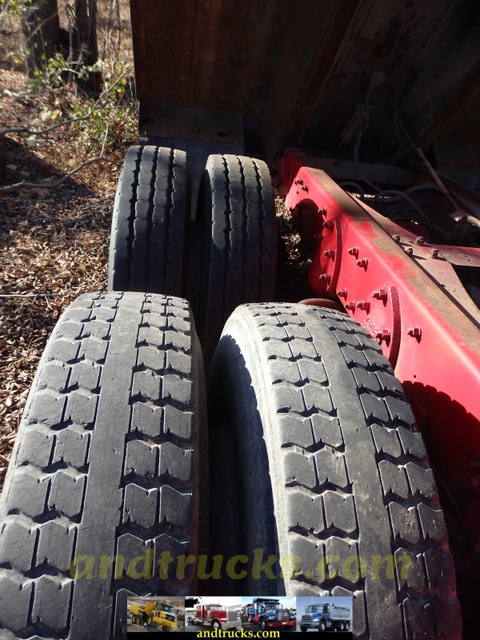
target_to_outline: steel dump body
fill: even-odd
[[[179,0],[173,4],[156,0],[131,0],[132,31],[134,44],[136,88],[140,104],[140,134],[148,138],[182,134],[211,141],[240,142],[243,131],[223,128],[218,113],[242,115],[247,129],[255,128],[265,157],[273,157],[283,143],[300,144],[316,152],[337,148],[340,139],[347,140],[357,121],[363,117],[357,108],[369,96],[373,107],[362,145],[362,161],[391,164],[395,156],[397,136],[391,110],[408,113],[408,130],[423,148],[435,140],[458,144],[478,142],[480,127],[478,80],[480,53],[474,43],[479,31],[475,2],[420,2],[401,6],[376,0],[325,0],[301,2],[290,0],[261,2],[249,0],[238,4],[227,0]],[[154,115],[167,107],[194,111],[182,122],[182,112],[177,113],[175,127]]]
[[[298,226],[310,261],[308,281],[316,301],[333,301],[360,324],[378,342],[400,380],[426,443],[444,502],[462,604],[470,602],[469,584],[480,585],[477,554],[480,550],[480,280],[480,243],[476,233],[480,216],[480,159],[477,146],[480,136],[480,23],[476,3],[459,1],[445,2],[387,3],[377,0],[243,2],[182,0],[173,3],[156,0],[130,0],[141,142],[173,145],[190,152],[194,195],[206,156],[211,153],[254,153],[271,163],[277,188]],[[376,211],[377,197],[361,201],[341,189],[336,182],[391,192],[426,187],[435,193],[427,204],[433,231],[429,239],[427,225],[389,218]],[[439,193],[455,206],[447,215],[437,199]],[[453,224],[472,225],[452,240]],[[417,159],[408,165],[397,161],[408,151]],[[436,163],[435,171],[422,150]]]

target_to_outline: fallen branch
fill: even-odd
[[[35,183],[24,181],[3,187],[0,187],[0,193],[6,193],[19,190],[19,189],[40,188],[54,189],[59,187],[66,181],[74,175],[86,167],[94,163],[101,162],[101,161],[112,162],[104,157],[105,146],[109,130],[108,121],[107,123],[100,155],[90,159],[82,163],[74,169],[57,180],[53,182],[47,180],[39,183]]]
[[[0,131],[0,137],[12,133],[24,133],[30,135],[44,135],[63,126],[65,126],[87,120],[91,117],[101,102],[123,79],[127,74],[126,70],[115,82],[112,86],[107,89],[105,89],[86,115],[65,120],[57,123],[45,129],[38,130],[32,129],[26,126],[6,128]]]
[[[0,299],[19,298],[26,298],[51,297],[55,297],[69,295],[66,293],[62,293],[42,293],[20,294],[0,294]]]

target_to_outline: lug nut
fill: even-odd
[[[390,338],[390,332],[387,328],[377,332],[375,336],[376,339],[379,344],[384,341],[388,341]]]
[[[326,249],[323,255],[327,258],[329,258],[334,259],[335,255],[335,250],[333,249]]]
[[[323,226],[324,226],[325,229],[332,230],[334,226],[334,224],[333,220],[327,220],[329,221],[325,221]]]
[[[357,303],[357,307],[363,310],[367,313],[369,312],[370,308],[370,303],[371,302],[362,300]]]
[[[388,293],[386,289],[381,289],[374,291],[372,295],[374,297],[373,298],[386,302],[388,298]]]
[[[331,274],[329,273],[323,273],[319,276],[319,280],[322,281],[326,282],[326,284],[329,284],[331,280]]]
[[[359,248],[357,247],[352,247],[348,249],[348,253],[356,258],[358,257],[359,253]]]
[[[357,260],[357,265],[365,269],[366,269],[368,264],[368,259],[366,258],[362,258],[364,259]]]
[[[417,326],[413,327],[411,327],[407,329],[407,334],[415,338],[420,339],[422,335],[422,331],[421,327]]]
[[[337,292],[338,297],[346,299],[348,293],[347,289],[342,289]]]
[[[356,303],[353,301],[351,301],[345,304],[345,309],[351,310],[354,311],[356,306]]]

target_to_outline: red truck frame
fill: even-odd
[[[455,267],[471,267],[480,263],[480,248],[430,244],[420,235],[382,216],[363,202],[345,192],[321,169],[322,161],[309,157],[299,150],[289,149],[277,164],[279,189],[295,219],[301,235],[309,237],[313,256],[308,275],[309,285],[320,299],[307,302],[329,305],[332,299],[362,325],[381,346],[403,386],[425,440],[429,443],[430,456],[440,488],[448,486],[448,498],[459,538],[468,541],[463,553],[480,550],[480,393],[480,339],[479,335],[480,313],[467,294],[455,271]]]

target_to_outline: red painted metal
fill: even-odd
[[[337,297],[349,315],[357,320],[381,346],[403,385],[424,436],[430,446],[431,458],[462,514],[461,520],[475,547],[480,543],[480,499],[475,464],[480,458],[480,313],[466,293],[450,263],[480,266],[479,251],[472,249],[431,245],[385,218],[345,192],[322,171],[315,167],[315,160],[296,150],[288,150],[277,166],[282,180],[280,189],[288,208],[311,218],[309,226],[318,229],[315,252],[309,275],[309,284],[317,297]]]

